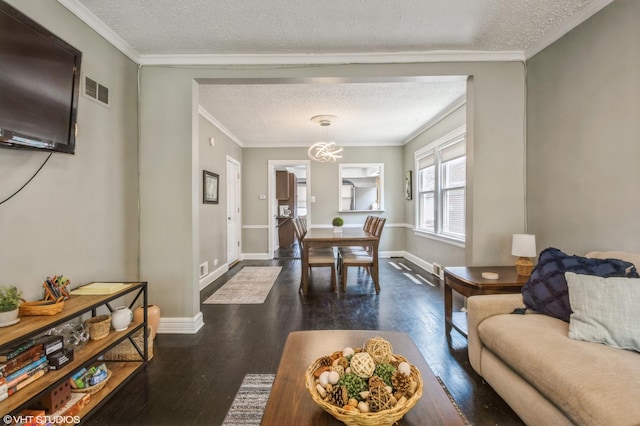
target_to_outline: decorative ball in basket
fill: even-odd
[[[423,383],[419,370],[401,355],[393,353],[392,345],[380,336],[366,340],[363,348],[354,349],[348,348],[320,358],[310,365],[305,374],[305,386],[314,401],[335,418],[350,426],[379,426],[392,425],[400,420],[417,402],[422,395]]]

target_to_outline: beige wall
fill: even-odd
[[[167,315],[171,317],[195,317],[199,314],[198,277],[199,182],[197,144],[193,139],[197,129],[197,90],[195,80],[212,83],[218,78],[306,78],[323,77],[364,78],[404,77],[431,75],[474,75],[474,95],[471,102],[473,118],[469,132],[473,139],[473,181],[469,188],[473,206],[465,257],[467,264],[512,263],[507,242],[513,232],[522,232],[524,225],[524,142],[524,68],[522,63],[498,63],[458,63],[316,66],[290,68],[264,67],[211,69],[150,66],[142,67],[141,104],[141,275],[160,288]],[[266,228],[263,236],[243,228],[243,252],[259,250],[262,243],[266,247]],[[256,163],[248,149],[243,154],[243,177],[254,172],[265,177],[267,163]],[[397,199],[388,198],[386,202],[403,206],[403,167],[395,178],[386,171],[388,186],[398,185]],[[267,220],[245,205],[243,209],[243,225],[267,225]],[[243,204],[256,199],[262,190],[249,186],[248,180],[243,178]],[[316,188],[321,182],[312,181],[312,191],[321,199],[338,200],[330,194],[333,186]],[[330,216],[335,207],[324,207],[311,222],[319,222]],[[388,221],[397,223],[405,220],[402,207]],[[403,153],[396,154],[398,164],[403,164]],[[318,170],[329,170],[336,165],[323,165]]]
[[[417,171],[415,167],[415,152],[461,126],[466,124],[466,105],[462,105],[451,112],[414,139],[404,147],[404,158],[405,170],[411,170],[413,178],[413,196],[411,201],[404,200],[406,229],[404,233],[406,244],[406,251],[412,255],[430,264],[437,263],[443,266],[464,265],[465,259],[465,249],[451,244],[422,236],[415,235],[414,228],[416,224],[417,180]]]
[[[0,285],[17,285],[28,300],[39,300],[42,295],[41,283],[48,276],[64,274],[70,278],[73,287],[92,281],[139,280],[138,261],[138,217],[137,86],[136,65],[73,15],[56,1],[29,2],[9,0],[12,5],[84,53],[81,68],[82,76],[87,75],[109,88],[111,106],[107,108],[80,96],[78,110],[79,135],[75,155],[54,153],[42,170],[19,194],[0,206]],[[24,184],[45,160],[47,153],[0,149],[0,201]],[[155,292],[151,282],[150,295],[152,302]]]
[[[216,127],[200,113],[199,118],[198,150],[199,172],[201,177],[203,169],[219,175],[219,204],[203,204],[202,199],[202,178],[200,178],[198,190],[200,194],[199,207],[199,264],[208,262],[210,272],[227,262],[227,180],[226,169],[228,156],[240,162],[242,161],[242,148]],[[212,147],[208,141],[212,136],[216,144]],[[217,259],[219,265],[213,265]]]
[[[404,243],[401,237],[404,232],[402,225],[404,216],[403,195],[402,155],[403,146],[367,148],[359,147],[344,147],[343,158],[337,163],[320,163],[312,161],[310,175],[311,189],[310,196],[316,197],[316,202],[311,204],[309,226],[330,226],[332,218],[339,215],[343,217],[346,225],[362,225],[368,213],[338,213],[338,163],[384,163],[384,189],[385,211],[372,213],[388,218],[379,249],[386,251],[400,251],[404,249]],[[243,226],[243,253],[252,255],[268,253],[268,201],[259,199],[259,194],[268,194],[268,160],[294,160],[307,159],[307,148],[244,148],[243,153]]]
[[[77,282],[99,279],[135,279],[138,275],[151,284],[150,301],[163,307],[163,319],[196,318],[199,314],[199,279],[201,216],[200,120],[197,110],[197,80],[211,82],[218,78],[310,78],[319,77],[374,78],[434,75],[473,75],[476,94],[473,102],[474,176],[470,196],[474,197],[470,236],[465,253],[467,263],[496,263],[505,261],[504,236],[518,230],[523,217],[521,165],[524,94],[524,71],[521,63],[457,63],[361,65],[283,68],[271,67],[203,68],[144,66],[140,72],[140,177],[137,183],[136,66],[55,2],[27,3],[12,1],[84,52],[83,70],[110,86],[113,103],[110,110],[81,98],[79,116],[81,135],[76,156],[56,155],[22,194],[0,208],[3,241],[1,261],[6,278],[17,284],[38,282],[48,274],[63,272]],[[386,206],[389,225],[387,250],[402,248],[405,217],[406,203],[403,196],[403,173],[407,166],[402,148],[382,148],[392,164],[385,167]],[[337,175],[337,165],[316,165],[312,167],[312,194],[319,198],[312,212],[312,223],[325,223],[336,211],[337,185],[323,185],[323,177]],[[44,159],[41,153],[23,153],[1,150],[0,159],[5,175],[0,191],[7,194]],[[377,161],[379,157],[368,149],[346,151],[344,162]],[[261,251],[266,237],[243,235],[244,251]],[[251,216],[260,211],[243,205],[243,226],[266,224],[266,219]],[[67,207],[48,213],[47,219],[60,225],[53,230],[38,213],[61,200]],[[243,203],[256,201],[254,191],[243,178]],[[247,149],[242,168],[245,178],[251,169],[252,154]],[[68,252],[48,250],[48,246],[64,239]],[[350,214],[346,223],[360,222],[362,218]],[[139,182],[140,218],[136,218]],[[496,209],[500,205],[509,205],[510,209]],[[33,269],[34,258],[40,266]],[[138,270],[138,234],[140,259]]]
[[[571,253],[582,254],[590,250],[614,250],[640,251],[640,199],[638,195],[640,180],[640,80],[637,75],[640,68],[640,2],[633,0],[620,0],[613,3],[529,61],[528,74],[527,168],[529,232],[536,234],[539,251],[551,245]]]

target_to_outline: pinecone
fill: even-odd
[[[411,378],[407,375],[400,372],[396,370],[393,374],[391,378],[392,385],[395,390],[402,393],[406,394],[409,388],[411,382]]]
[[[386,384],[382,378],[378,376],[373,376],[369,378],[369,383],[368,381],[369,387],[370,389],[376,387],[376,386],[380,386],[384,387],[387,385]]]
[[[336,386],[329,392],[328,397],[328,402],[334,405],[341,407],[347,405],[349,400],[348,393],[346,386],[342,385],[343,386]]]
[[[331,366],[333,361],[330,356],[323,356],[319,361],[320,366]]]

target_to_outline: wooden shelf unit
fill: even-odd
[[[142,321],[133,321],[125,331],[111,331],[107,337],[97,341],[89,340],[83,349],[74,352],[74,359],[59,370],[50,370],[46,374],[0,402],[0,414],[16,414],[68,379],[75,372],[96,362],[99,356],[128,338],[135,345],[131,337],[140,330],[147,330],[147,313],[145,309]],[[95,317],[97,308],[104,306],[113,311],[110,302],[132,292],[135,296],[128,307],[132,308],[142,295],[142,306],[147,307],[147,282],[131,282],[129,287],[108,295],[72,296],[66,301],[62,312],[51,316],[30,316],[20,317],[20,322],[4,329],[0,336],[0,348],[15,346],[24,341],[42,334],[54,327],[87,313]],[[92,395],[90,403],[85,406],[78,415],[83,419],[87,417],[96,409],[104,404],[113,393],[121,388],[133,375],[144,367],[148,361],[148,334],[144,332],[143,347],[138,349],[144,354],[139,361],[104,361],[113,374],[102,390]]]

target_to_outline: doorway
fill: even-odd
[[[239,261],[241,248],[240,239],[241,232],[240,187],[241,189],[240,181],[241,177],[240,170],[240,163],[232,157],[227,156],[227,165],[226,169],[227,177],[227,260],[229,267]]]
[[[306,217],[308,224],[310,219],[310,169],[310,160],[269,160],[268,169],[269,188],[268,199],[269,203],[268,214],[268,233],[270,258],[300,258],[299,247],[293,233],[292,219],[298,217]],[[284,201],[276,188],[279,174],[281,179],[283,175],[288,176],[289,190],[292,194],[288,201]]]

